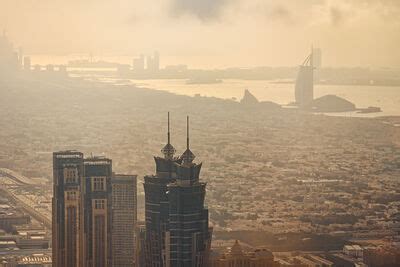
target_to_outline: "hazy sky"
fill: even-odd
[[[4,27],[15,44],[22,45],[27,53],[38,54],[47,54],[92,53],[99,56],[112,55],[127,55],[132,56],[142,53],[150,53],[157,49],[161,55],[162,65],[186,63],[194,67],[255,66],[265,65],[276,66],[298,65],[309,51],[311,44],[322,48],[324,65],[339,66],[400,66],[400,0],[146,0],[0,0],[0,27]]]

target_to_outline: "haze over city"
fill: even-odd
[[[400,266],[400,25],[400,0],[161,0],[0,0],[0,60],[0,267],[396,267]]]
[[[144,52],[149,53],[156,49],[164,56],[162,64],[187,64],[193,67],[209,68],[222,67],[277,66],[289,66],[298,65],[304,53],[313,44],[324,49],[324,66],[343,66],[400,67],[400,53],[398,47],[400,40],[400,3],[396,0],[286,0],[282,1],[262,0],[156,0],[152,1],[122,0],[113,1],[105,0],[70,1],[50,0],[1,0],[0,24],[18,46],[23,46],[28,54],[52,55],[91,54],[101,57],[110,56],[134,56]],[[55,56],[52,61],[46,63],[57,63]]]

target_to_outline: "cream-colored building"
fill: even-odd
[[[249,252],[245,252],[242,247],[237,240],[236,240],[234,245],[225,253],[211,256],[211,267],[278,267],[279,263],[275,261],[272,252],[266,249],[257,249],[253,251]]]

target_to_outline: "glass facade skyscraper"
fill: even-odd
[[[144,186],[145,190],[146,212],[146,228],[147,266],[155,267],[158,266],[173,267],[196,266],[207,266],[211,242],[212,232],[208,225],[208,211],[204,206],[206,184],[199,181],[199,176],[202,164],[192,163],[195,157],[189,147],[189,118],[187,123],[187,150],[179,157],[174,157],[175,150],[170,143],[170,134],[168,128],[168,143],[162,150],[164,157],[155,157],[156,167],[156,175],[152,176],[146,176]]]

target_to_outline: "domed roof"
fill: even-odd
[[[232,247],[231,246],[230,253],[233,255],[239,255],[243,254],[243,250],[237,239]]]
[[[167,143],[163,148],[161,151],[164,155],[166,159],[172,159],[176,151],[174,147],[169,143]]]
[[[192,163],[195,158],[195,156],[189,148],[181,155],[181,159],[182,159],[184,163]]]

